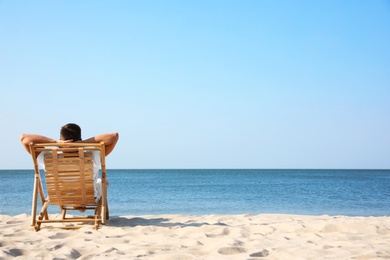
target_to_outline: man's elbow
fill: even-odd
[[[114,132],[113,135],[114,138],[117,142],[119,139],[119,133],[118,132]]]
[[[20,141],[23,145],[24,144],[28,141],[27,139],[27,135],[26,134],[22,134],[20,137]]]
[[[31,141],[28,135],[27,134],[23,134],[20,136],[20,140],[23,146],[26,150],[29,154],[30,152],[29,146]]]
[[[109,143],[116,142],[118,140],[119,136],[120,135],[116,132],[110,132],[112,133],[107,133],[106,136],[106,141],[111,142]]]

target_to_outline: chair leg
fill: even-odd
[[[107,212],[106,208],[103,207],[102,213],[101,216],[101,221],[104,226],[106,224],[106,220]]]
[[[49,201],[47,200],[46,200],[40,212],[39,216],[38,216],[36,221],[35,222],[34,229],[35,231],[39,231],[40,229],[41,224],[41,220],[44,218],[46,219],[47,214],[48,216],[47,209],[49,205]]]
[[[41,199],[42,205],[43,205],[46,203],[44,202],[49,200],[49,196],[48,195],[45,201],[44,197],[45,199],[43,188],[42,183],[40,179],[39,177],[38,188]],[[49,219],[47,211],[46,210],[45,216],[44,216],[47,221]]]
[[[45,202],[42,208],[38,217],[38,220],[41,220],[48,215],[47,213],[47,209],[49,205],[49,201],[45,201]]]
[[[36,174],[35,173],[34,184],[33,196],[32,205],[32,214],[31,212],[32,221],[31,226],[35,226],[36,222],[37,203],[38,197],[38,189],[39,183],[38,185],[39,180],[39,176]]]
[[[36,232],[40,230],[41,223],[39,222],[37,222],[34,227],[34,229]]]
[[[100,216],[101,212],[101,200],[99,200],[98,204],[95,209],[94,214],[94,216]]]
[[[67,210],[63,208],[61,208],[62,214],[62,219],[65,219]]]
[[[100,199],[96,208],[95,207],[94,216],[95,220],[94,229],[97,230],[98,230],[99,226],[99,221],[101,220],[102,206],[102,200]]]
[[[98,216],[95,216],[95,220],[94,229],[97,230],[99,229],[99,221]]]

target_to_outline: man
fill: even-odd
[[[76,124],[70,123],[63,126],[60,131],[60,139],[58,140],[47,137],[41,135],[33,134],[22,134],[20,140],[27,151],[30,153],[30,148],[29,146],[31,142],[36,143],[65,143],[72,142],[93,143],[97,143],[104,142],[105,146],[105,154],[106,156],[112,152],[115,147],[119,137],[118,132],[102,134],[83,140],[82,141],[81,134],[81,128]],[[98,201],[101,196],[101,179],[98,178],[99,167],[100,163],[100,157],[97,151],[93,151],[94,176],[95,188],[95,200]],[[38,163],[44,168],[44,158],[43,153],[39,155],[38,154],[37,159]]]

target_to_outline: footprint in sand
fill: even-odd
[[[23,251],[19,249],[10,249],[9,251],[5,251],[5,253],[13,257],[23,256],[21,255],[23,255]]]
[[[230,234],[230,232],[229,228],[224,228],[221,232],[220,229],[218,229],[211,233],[210,231],[210,233],[206,233],[206,237],[211,237],[209,238],[217,237],[226,236]]]
[[[223,247],[218,250],[218,254],[219,253],[223,255],[230,255],[237,254],[246,253],[246,249],[242,247]]]
[[[259,252],[250,254],[250,257],[265,257],[269,255],[269,251],[265,249]]]
[[[57,233],[54,235],[49,236],[50,239],[64,239],[72,235],[68,233]]]

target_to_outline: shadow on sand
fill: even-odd
[[[108,220],[106,226],[121,227],[125,227],[148,226],[171,227],[199,227],[205,225],[211,225],[226,226],[226,224],[222,223],[216,223],[212,224],[205,222],[199,223],[192,221],[188,221],[184,223],[176,222],[170,222],[170,218],[151,218],[133,217],[125,218],[127,217],[123,217],[113,216],[115,217],[111,217],[109,221]]]

